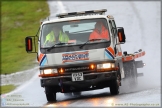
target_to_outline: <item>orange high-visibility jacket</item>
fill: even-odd
[[[109,33],[107,29],[102,25],[101,33],[98,33],[100,32],[96,29],[94,29],[92,33],[90,35],[89,40],[92,39],[103,39],[101,38],[109,40]]]

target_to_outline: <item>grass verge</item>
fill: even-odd
[[[1,90],[1,93],[0,94],[3,94],[8,93],[12,91],[17,87],[13,85],[3,85],[5,86],[0,86]]]
[[[40,25],[40,20],[46,18],[48,15],[49,17],[49,8],[46,0],[37,1],[33,1],[29,0],[30,1],[2,1],[1,4],[1,39],[0,37],[1,45],[1,68],[0,70],[1,74],[8,74],[24,70],[35,67],[37,65],[38,65],[36,61],[36,54],[30,54],[26,53],[25,48],[25,37],[27,36],[31,36],[36,35],[37,32]]]

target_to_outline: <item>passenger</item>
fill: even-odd
[[[97,22],[95,25],[95,29],[93,31],[90,35],[89,40],[94,39],[105,39],[109,40],[109,33],[107,29],[105,27],[102,22]]]

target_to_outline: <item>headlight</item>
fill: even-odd
[[[44,72],[44,74],[50,74],[57,73],[57,69],[45,69]]]
[[[111,63],[105,63],[107,64],[103,64],[102,67],[105,68],[111,68]]]
[[[113,63],[106,63],[102,64],[97,64],[97,69],[102,69],[111,68],[115,68],[115,64]]]

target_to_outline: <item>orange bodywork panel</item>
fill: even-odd
[[[130,61],[143,56],[145,55],[145,51],[141,51],[143,52],[139,52],[134,54],[129,54],[125,56],[122,57],[122,60],[123,62]]]

